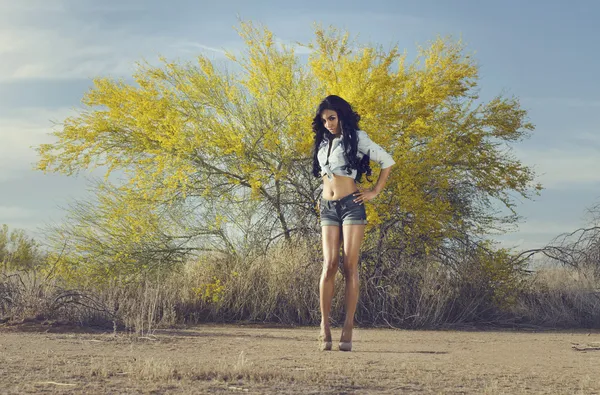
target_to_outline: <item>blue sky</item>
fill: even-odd
[[[490,98],[501,92],[519,97],[537,128],[530,139],[515,146],[515,152],[523,162],[535,167],[546,190],[533,201],[522,201],[516,208],[525,218],[518,231],[500,238],[506,244],[529,248],[542,246],[558,234],[586,224],[585,209],[598,201],[600,194],[600,82],[599,25],[600,3],[593,1],[478,1],[472,0],[400,1],[204,1],[106,0],[102,2],[85,0],[0,0],[0,222],[35,233],[40,225],[61,220],[63,213],[59,207],[86,193],[85,178],[43,174],[32,170],[35,154],[31,147],[48,141],[53,121],[60,121],[73,112],[94,76],[126,77],[131,75],[135,62],[144,58],[153,62],[159,54],[171,59],[187,59],[202,53],[216,60],[222,59],[224,49],[236,51],[243,46],[234,29],[239,17],[266,24],[279,39],[287,42],[311,40],[313,21],[345,28],[365,43],[397,44],[413,57],[417,46],[442,34],[464,39],[468,52],[473,52],[481,68],[480,90],[483,98]]]

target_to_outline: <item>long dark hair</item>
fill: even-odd
[[[369,163],[369,158],[365,156],[362,161],[357,158],[358,150],[358,135],[360,116],[347,101],[340,97],[335,95],[329,95],[319,105],[312,123],[312,129],[315,134],[313,150],[313,175],[318,178],[320,177],[321,168],[318,161],[318,152],[321,145],[324,140],[328,141],[335,137],[323,126],[322,114],[324,110],[332,110],[336,112],[338,117],[338,122],[342,132],[343,137],[342,141],[346,163],[345,169],[350,175],[353,168],[357,170],[356,182],[361,182],[362,174],[371,175],[371,169]]]

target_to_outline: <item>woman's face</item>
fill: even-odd
[[[341,130],[340,125],[338,121],[338,116],[336,111],[332,110],[326,109],[321,114],[323,124],[328,131],[332,134],[337,136],[341,134]]]

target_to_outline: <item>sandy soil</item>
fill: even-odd
[[[242,326],[204,326],[175,330],[158,330],[149,336],[95,332],[82,333],[66,328],[33,324],[29,326],[0,326],[0,393],[78,393],[294,393],[452,393],[485,393],[600,394],[600,332],[426,331],[413,331],[382,329],[355,329],[354,350],[349,353],[334,351],[322,352],[317,349],[318,328],[273,328]],[[572,346],[579,345],[580,352]]]

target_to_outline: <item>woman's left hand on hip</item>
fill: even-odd
[[[375,198],[378,194],[378,193],[372,190],[368,190],[360,191],[360,190],[352,195],[354,195],[354,202],[356,202],[362,204],[366,201],[369,201]]]

